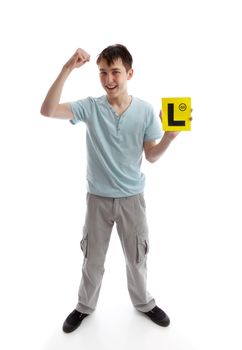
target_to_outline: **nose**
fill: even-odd
[[[109,84],[113,82],[113,77],[111,73],[110,73],[108,74],[107,75],[107,84]]]

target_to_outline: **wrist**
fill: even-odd
[[[163,137],[166,141],[171,142],[175,139],[179,132],[172,132],[168,131],[170,132],[165,132]]]
[[[65,64],[62,68],[61,73],[60,74],[64,76],[68,77],[69,75],[72,71],[72,70],[69,65]]]

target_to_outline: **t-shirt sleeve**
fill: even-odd
[[[80,100],[73,102],[70,103],[71,109],[73,114],[73,118],[70,121],[70,123],[74,125],[81,121],[86,122],[87,122],[87,118],[88,118],[91,112],[91,100],[88,96],[88,98]]]
[[[159,117],[155,115],[154,111],[152,107],[150,107],[149,111],[147,114],[147,119],[145,133],[144,137],[144,141],[160,139],[161,138],[163,134],[162,130],[162,126],[161,121]]]

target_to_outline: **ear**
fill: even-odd
[[[128,71],[127,76],[127,78],[129,81],[132,77],[134,72],[132,68]]]

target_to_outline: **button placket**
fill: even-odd
[[[120,134],[121,126],[121,117],[118,117],[117,124],[117,134],[119,135]]]

